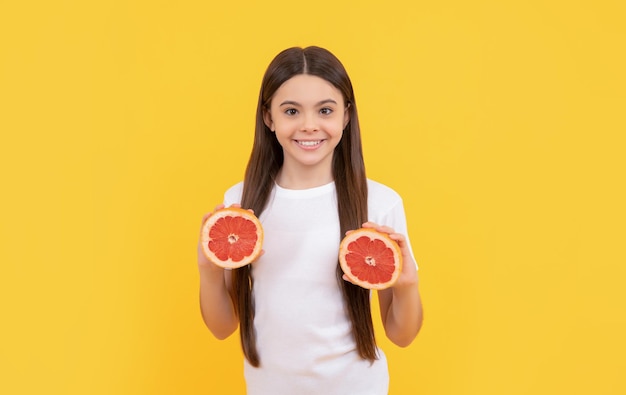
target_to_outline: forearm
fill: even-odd
[[[385,329],[387,337],[398,346],[405,347],[409,345],[416,337],[422,325],[423,315],[421,300],[417,282],[413,285],[408,285],[398,289],[392,288],[391,293],[391,302],[385,318]]]
[[[227,287],[223,270],[216,270],[212,268],[199,267],[200,281],[200,306],[203,319],[206,325],[216,338],[220,339],[224,339],[230,335],[237,329],[238,323],[238,319],[234,309],[233,303]]]

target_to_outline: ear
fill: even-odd
[[[344,111],[344,124],[343,129],[345,129],[348,124],[350,120],[350,112],[349,110],[351,105],[348,103]]]
[[[263,111],[263,119],[266,126],[273,132],[275,132],[275,129],[274,124],[272,120],[270,111],[266,108],[264,108]]]

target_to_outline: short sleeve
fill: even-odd
[[[240,204],[243,190],[243,182],[239,182],[227,190],[224,195],[224,199],[223,203],[227,208],[233,204]]]
[[[417,262],[414,255],[408,231],[407,221],[403,201],[399,194],[390,188],[370,180],[368,185],[369,193],[368,202],[369,220],[382,226],[387,226],[393,228],[395,232],[405,236],[409,250],[415,262]]]

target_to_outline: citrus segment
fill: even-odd
[[[384,289],[393,285],[401,272],[402,264],[402,256],[398,244],[387,235],[370,228],[362,228],[348,234],[341,242],[339,259],[342,270],[352,282],[364,288],[371,289]]]
[[[250,211],[239,208],[231,207],[218,210],[207,219],[202,228],[201,239],[202,250],[207,258],[217,265],[227,268],[237,268],[248,264],[257,259],[261,251],[263,236],[263,230],[260,222],[256,216]]]

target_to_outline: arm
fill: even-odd
[[[206,258],[198,242],[198,266],[200,278],[200,307],[203,320],[206,325],[216,338],[220,339],[224,339],[231,335],[237,328],[239,323],[233,304],[233,298],[231,286],[231,272],[215,265]],[[204,215],[203,224],[210,215],[210,214]]]
[[[382,227],[372,223],[367,223],[363,226],[374,228],[379,231],[388,233],[391,238],[397,242],[401,250],[403,259],[402,272],[393,287],[378,292],[380,310],[382,322],[387,336],[393,343],[401,347],[406,347],[414,340],[421,328],[423,319],[423,313],[421,299],[419,292],[417,268],[404,235],[397,233],[391,228],[384,226]]]
[[[417,277],[414,283],[401,286],[397,285],[391,288],[384,290],[378,292],[382,322],[387,336],[392,342],[401,347],[406,347],[414,340],[422,326],[423,314],[421,300],[418,288]]]

